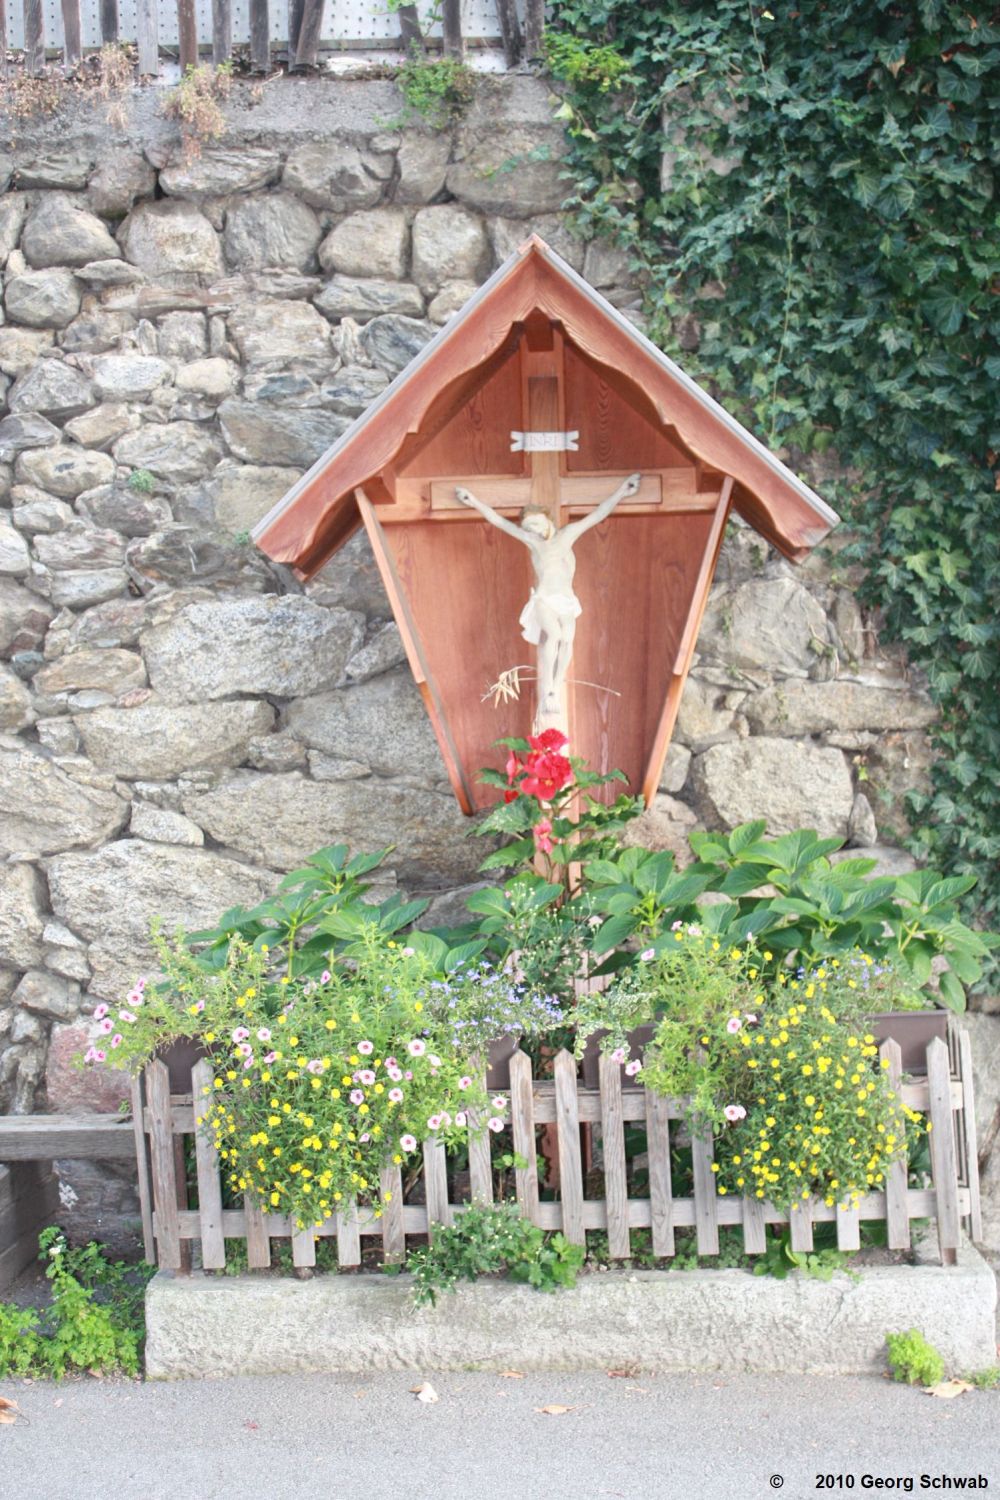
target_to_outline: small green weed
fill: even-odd
[[[397,75],[396,82],[406,102],[407,110],[400,123],[405,123],[408,115],[418,115],[436,128],[443,128],[459,118],[468,106],[474,94],[474,75],[465,64],[450,58],[429,60],[413,49]]]
[[[413,1301],[418,1306],[436,1303],[438,1293],[454,1291],[459,1281],[475,1281],[479,1276],[505,1274],[514,1281],[526,1283],[541,1291],[553,1291],[561,1287],[573,1287],[586,1255],[583,1247],[572,1244],[560,1233],[548,1233],[520,1217],[516,1203],[466,1208],[452,1227],[436,1227],[432,1244],[409,1255],[407,1268],[415,1278]]]
[[[781,1280],[785,1279],[792,1270],[798,1270],[811,1279],[828,1282],[836,1272],[843,1271],[857,1279],[857,1274],[849,1272],[850,1254],[835,1248],[835,1225],[822,1225],[814,1230],[814,1248],[810,1251],[797,1251],[792,1249],[790,1231],[786,1231],[778,1238],[769,1240],[765,1254],[758,1258],[754,1266],[754,1274],[758,1276],[769,1275]],[[833,1231],[833,1243],[824,1243],[828,1236],[820,1230]]]
[[[996,1365],[978,1372],[969,1374],[963,1377],[980,1390],[993,1390],[1000,1389],[1000,1365]]]
[[[943,1379],[945,1371],[944,1361],[941,1355],[915,1327],[903,1333],[889,1333],[886,1338],[889,1364],[894,1380],[915,1385],[930,1386],[937,1384]]]
[[[37,1375],[58,1379],[75,1370],[138,1373],[140,1343],[143,1333],[143,1290],[153,1267],[131,1267],[106,1260],[99,1246],[92,1243],[80,1249],[71,1249],[59,1227],[49,1227],[40,1236],[40,1250],[52,1288],[52,1304],[41,1312],[0,1303],[0,1375]]]
[[[136,494],[151,494],[155,487],[155,476],[148,470],[140,468],[132,471],[127,480],[127,487]]]

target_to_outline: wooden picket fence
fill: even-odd
[[[135,43],[139,76],[157,77],[163,60],[179,61],[181,70],[206,58],[217,64],[230,60],[235,46],[247,49],[252,70],[266,73],[280,56],[291,68],[316,67],[321,53],[354,48],[396,48],[405,52],[409,42],[441,39],[447,55],[460,56],[466,41],[504,46],[511,66],[520,50],[522,16],[530,55],[536,55],[543,14],[542,0],[511,0],[443,0],[441,19],[424,25],[413,3],[392,8],[383,0],[9,0],[0,0],[0,67],[6,72],[8,52],[23,52],[26,71],[36,75],[53,55],[71,70],[84,53],[112,43]]]
[[[982,1235],[969,1035],[953,1027],[947,1044],[938,1038],[927,1049],[927,1077],[902,1083],[899,1047],[889,1040],[879,1049],[904,1103],[930,1117],[931,1179],[928,1185],[909,1187],[906,1161],[891,1166],[883,1191],[866,1194],[857,1209],[845,1211],[811,1199],[788,1216],[766,1201],[718,1195],[712,1170],[713,1136],[684,1131],[681,1105],[643,1088],[622,1087],[622,1068],[602,1057],[599,1089],[579,1085],[575,1060],[564,1050],[555,1057],[553,1079],[533,1080],[529,1058],[518,1051],[511,1060],[509,1097],[513,1153],[526,1164],[515,1168],[516,1194],[522,1215],[546,1230],[560,1230],[572,1242],[584,1245],[587,1230],[604,1231],[611,1259],[629,1259],[633,1229],[650,1230],[653,1254],[666,1259],[675,1255],[675,1230],[693,1227],[699,1256],[718,1254],[720,1227],[739,1225],[748,1255],[765,1251],[767,1225],[790,1224],[792,1249],[811,1250],[815,1224],[835,1220],[838,1246],[846,1252],[860,1247],[860,1221],[884,1221],[890,1249],[908,1249],[912,1219],[935,1219],[942,1264],[954,1264],[963,1224],[973,1240]],[[423,1144],[423,1202],[404,1202],[402,1172],[396,1165],[383,1169],[381,1189],[392,1196],[378,1219],[371,1208],[352,1204],[318,1229],[296,1232],[287,1216],[265,1213],[248,1194],[242,1208],[224,1209],[219,1159],[208,1133],[195,1125],[213,1076],[204,1060],[193,1067],[191,1093],[171,1096],[168,1069],[157,1060],[134,1085],[133,1103],[140,1154],[140,1193],[147,1258],[173,1270],[190,1270],[192,1243],[200,1245],[200,1265],[209,1271],[225,1268],[227,1241],[244,1241],[251,1270],[270,1266],[272,1238],[291,1239],[293,1265],[305,1272],[316,1263],[316,1236],[334,1236],[340,1267],[360,1266],[363,1239],[377,1242],[386,1263],[404,1260],[409,1236],[432,1236],[436,1225],[448,1225],[469,1201],[488,1203],[494,1200],[493,1147],[510,1150],[510,1137],[470,1133],[466,1202],[450,1201],[448,1157],[440,1141]],[[536,1162],[539,1126],[550,1127],[557,1139],[558,1200],[542,1201]],[[625,1124],[645,1125],[648,1196],[630,1196]],[[694,1196],[677,1198],[671,1188],[671,1147],[682,1138],[691,1145]],[[183,1137],[194,1134],[198,1206],[188,1206]],[[598,1141],[603,1174],[584,1173],[588,1133]],[[605,1196],[588,1197],[585,1188],[597,1175]]]

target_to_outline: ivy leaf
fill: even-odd
[[[928,320],[937,331],[945,335],[955,334],[961,326],[965,315],[965,303],[953,292],[940,292],[933,297],[926,299],[920,304]]]

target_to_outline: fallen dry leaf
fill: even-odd
[[[578,1409],[574,1406],[569,1406],[557,1404],[550,1404],[538,1408],[534,1408],[534,1411],[541,1414],[556,1415],[562,1415]]]
[[[941,1382],[933,1386],[924,1388],[926,1394],[944,1399],[951,1399],[974,1388],[970,1382],[958,1379],[949,1379]]]
[[[524,1373],[516,1370],[507,1370],[500,1373],[500,1378],[513,1379],[521,1379],[525,1378]]]
[[[20,1410],[17,1402],[8,1399],[0,1396],[0,1424],[13,1424],[17,1420]]]
[[[420,1385],[410,1388],[412,1393],[416,1396],[417,1400],[423,1403],[437,1403],[440,1399],[436,1391],[429,1382],[422,1382]]]
[[[639,1371],[637,1366],[633,1365],[627,1365],[620,1368],[610,1369],[606,1372],[609,1378],[633,1379],[638,1375]]]

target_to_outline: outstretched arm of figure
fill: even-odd
[[[579,520],[562,527],[560,534],[568,538],[572,547],[580,535],[604,521],[621,501],[637,493],[640,485],[641,475],[636,473],[628,477],[608,498],[603,501],[590,513]]]
[[[456,487],[455,492],[456,498],[463,504],[475,510],[494,526],[530,548],[533,544],[534,539],[517,525],[501,516],[491,507],[487,505],[463,487]]]

